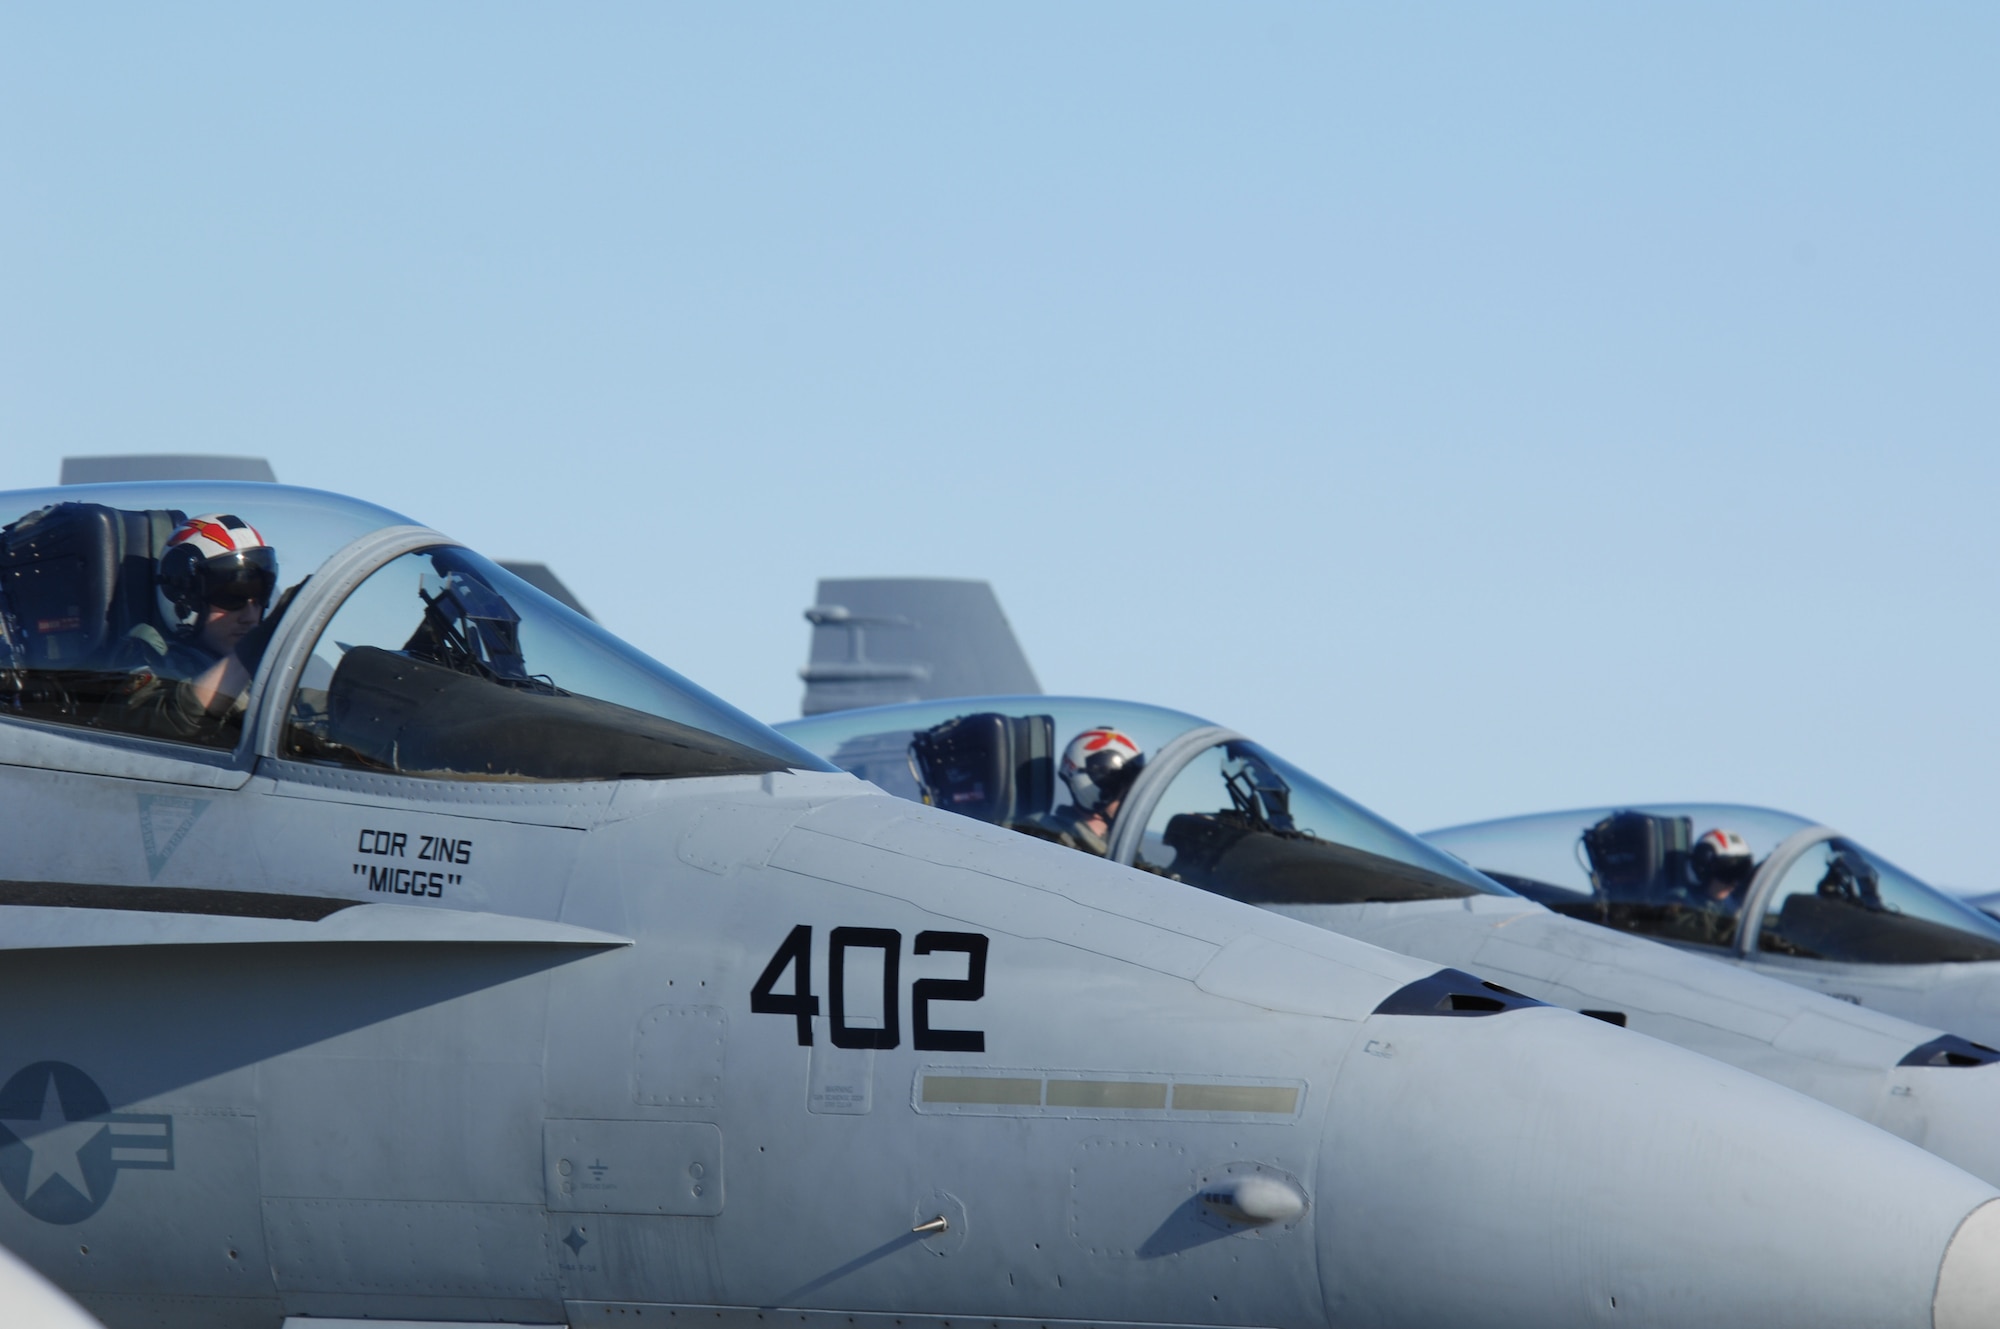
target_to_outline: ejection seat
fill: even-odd
[[[185,516],[177,510],[122,510],[91,503],[67,501],[32,512],[0,530],[0,709],[31,718],[91,724],[128,677],[114,662],[121,643],[132,629],[144,624],[163,629],[155,593],[157,558]]]
[[[956,717],[914,736],[910,744],[910,758],[926,802],[962,815],[1046,838],[1050,834],[1045,823],[1054,803],[1054,717],[1049,715],[1006,716],[992,711]]]
[[[1685,879],[1692,829],[1691,818],[1657,816],[1635,811],[1617,811],[1584,831],[1582,841],[1598,892],[1611,904],[1646,905],[1655,906],[1669,903]]]

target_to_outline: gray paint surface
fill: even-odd
[[[1327,931],[884,795],[842,773],[805,769],[698,778],[549,783],[417,777],[291,759],[279,742],[318,627],[377,567],[429,533],[394,526],[356,539],[319,565],[265,654],[228,785],[183,746],[0,715],[0,800],[10,811],[5,882],[87,885],[142,907],[75,907],[0,970],[0,997],[15,1014],[0,1060],[0,1238],[113,1326],[279,1326],[287,1317],[506,1323],[904,1324],[1483,1327],[1596,1325],[1617,1308],[1652,1326],[1933,1327],[1932,1294],[2000,1261],[2000,1238],[1975,1219],[2000,1191],[1894,1138],[1765,1081],[1554,1008],[1517,1002],[1492,1015],[1396,1003],[1475,982]],[[382,915],[362,867],[387,832],[476,844],[447,892]],[[219,893],[346,904],[298,930],[216,947],[181,926]],[[1238,1222],[1244,1178],[1279,1189],[1268,1223]],[[981,984],[952,940],[973,935],[988,960]]]
[[[800,672],[806,684],[801,714],[810,715],[867,706],[985,693],[1033,694],[1042,690],[988,582],[916,578],[822,579],[815,604],[804,613],[812,628],[809,662]]]
[[[1630,1028],[1776,1081],[1913,1141],[1986,1179],[2000,1184],[2000,1141],[1988,1124],[2000,1110],[2000,1059],[1987,1055],[1986,1064],[1904,1064],[1915,1051],[1949,1032],[1996,1042],[1991,1017],[1960,1000],[1956,1020],[1924,1020],[1922,1007],[1900,1010],[1879,988],[1898,981],[1894,966],[1839,966],[1840,995],[1863,992],[1865,1005],[1800,988],[1710,957],[1571,919],[1510,892],[1458,899],[1340,902],[1344,882],[1329,876],[1324,903],[1267,903],[1276,912],[1409,955],[1465,970],[1553,1004],[1622,1021]],[[913,733],[953,716],[988,711],[1009,715],[1048,714],[1056,721],[1056,748],[1084,726],[1113,725],[1145,747],[1145,764],[1109,833],[1109,856],[1120,863],[1137,863],[1149,837],[1158,851],[1161,806],[1188,811],[1187,787],[1176,782],[1207,754],[1244,736],[1179,713],[1123,701],[1083,698],[966,697],[785,722],[780,731],[905,798],[921,798],[907,755]],[[1923,966],[1923,981],[1943,989],[1985,981],[1999,965]],[[1358,850],[1370,847],[1339,824],[1319,824],[1319,835]],[[1408,861],[1419,862],[1437,852],[1398,830]],[[1257,899],[1255,880],[1235,881]]]
[[[120,454],[112,455],[67,457],[62,460],[59,484],[68,485],[149,481],[207,480],[274,483],[276,478],[270,463],[263,458],[229,455],[193,454]]]

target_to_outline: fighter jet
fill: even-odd
[[[1635,937],[1588,927],[1515,892],[1387,822],[1245,736],[1179,712],[1119,700],[1035,697],[959,699],[823,715],[777,725],[787,737],[893,793],[1094,853],[1401,952],[1477,973],[1483,978],[1753,1071],[1903,1135],[1989,1180],[2000,1182],[2000,1137],[1990,1125],[2000,1105],[2000,1052],[1959,1037],[1765,979]]]
[[[1563,914],[1694,950],[1790,983],[2000,1046],[2000,920],[1930,885],[1835,830],[1771,809],[1719,804],[1663,804],[1607,807],[1508,818],[1426,832],[1425,839]],[[1697,861],[1727,853],[1742,863],[1728,882],[1705,886],[1696,880]]]
[[[1775,1084],[1477,980],[1153,876],[884,795],[753,721],[447,536],[360,501],[269,485],[110,486],[0,495],[0,805],[8,808],[0,915],[8,1028],[0,1062],[0,1239],[114,1328],[382,1321],[888,1329],[1110,1325],[1295,1326],[1951,1326],[1985,1323],[2000,1285],[2000,1192],[1924,1151]]]

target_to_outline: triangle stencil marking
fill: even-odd
[[[155,881],[212,800],[140,794],[138,798],[141,835],[149,870],[149,878]]]

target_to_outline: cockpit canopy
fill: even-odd
[[[189,482],[70,486],[0,495],[0,709],[0,713],[232,748],[242,736],[242,711],[231,709],[191,733],[154,734],[142,693],[150,691],[146,674],[161,675],[187,665],[190,652],[172,652],[180,635],[158,593],[160,559],[173,535],[191,515],[245,513],[277,552],[278,585],[293,586],[340,549],[382,527],[410,524],[392,511],[349,498],[270,484]]]
[[[1256,743],[1185,713],[1123,701],[1033,696],[936,701],[825,714],[779,725],[780,733],[892,793],[1107,857],[1249,903],[1285,907],[1510,894],[1508,890],[1375,815]],[[1097,730],[1128,738],[1139,753],[1138,774],[1100,809],[1080,807],[1060,766],[1066,749]]]
[[[1571,916],[1665,940],[1798,959],[1873,964],[1953,963],[2000,959],[2000,922],[1926,884],[1851,840],[1785,812],[1733,805],[1678,804],[1595,808],[1478,823],[1429,832],[1424,838],[1522,893]],[[1755,869],[1739,879],[1703,871],[1699,841],[1714,832],[1734,833],[1746,843]]]
[[[286,707],[275,757],[406,776],[485,781],[563,781],[670,777],[831,768],[485,558],[433,536],[391,511],[343,496],[277,485],[195,482],[84,486],[0,494],[0,716],[231,752],[247,741],[250,703]],[[174,621],[158,593],[161,556],[187,517],[228,513],[255,527],[276,556],[279,594],[247,620],[257,627],[233,646],[198,624]],[[266,652],[288,634],[311,634],[311,650]],[[265,677],[286,659],[304,661],[284,679]]]
[[[280,755],[295,760],[405,776],[490,781],[563,781],[727,775],[824,766],[761,726],[652,661],[592,622],[473,552],[458,546],[433,545],[395,557],[354,588],[320,634],[300,676],[280,745]]]

